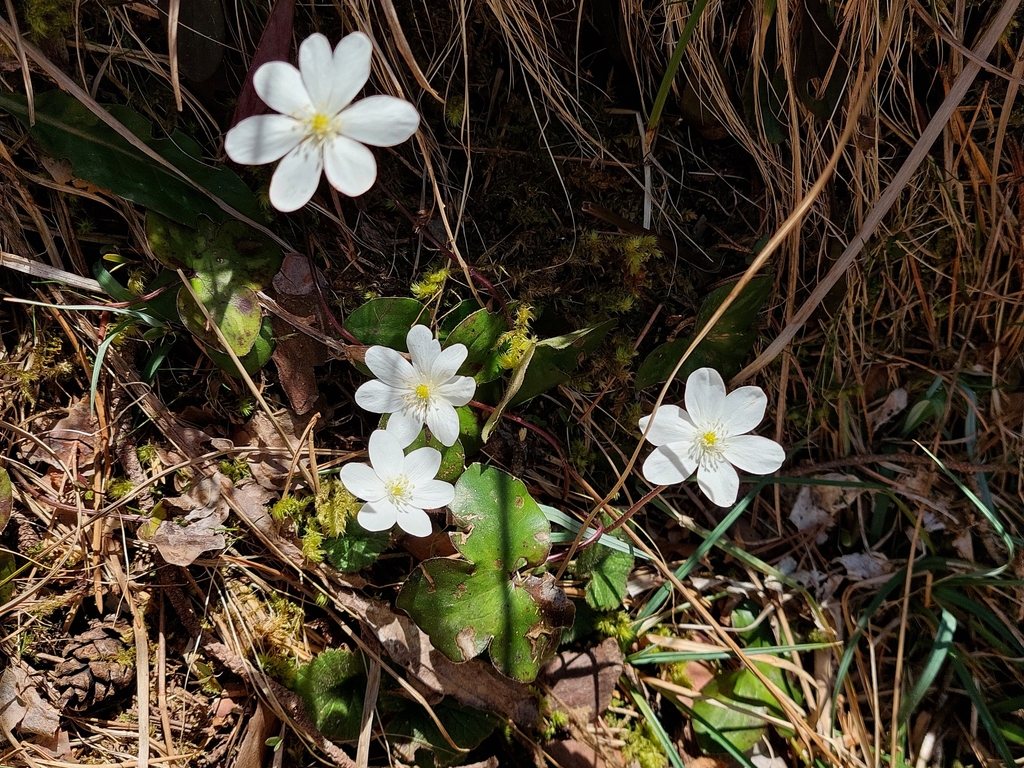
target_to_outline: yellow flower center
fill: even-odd
[[[319,140],[324,140],[330,131],[331,121],[327,115],[320,113],[316,113],[309,121],[310,132]]]
[[[405,475],[399,475],[390,479],[386,486],[388,497],[391,502],[397,504],[407,502],[411,496],[412,492],[411,483]]]
[[[727,438],[719,424],[707,424],[701,426],[702,430],[695,435],[689,451],[690,457],[697,462],[698,466],[706,468],[716,466],[722,459]]]
[[[700,437],[706,449],[714,447],[718,440],[717,434],[713,431],[707,431]]]
[[[430,388],[425,384],[419,384],[415,389],[415,394],[418,399],[425,401],[430,398]]]

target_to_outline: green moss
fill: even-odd
[[[115,478],[108,483],[106,489],[107,497],[113,500],[117,500],[123,498],[129,494],[135,487],[131,480],[124,478]]]
[[[634,761],[639,764],[640,768],[666,768],[669,761],[659,745],[651,728],[646,722],[631,721],[623,737],[626,743],[622,749],[622,755],[627,764]]]
[[[23,9],[23,14],[29,38],[34,42],[40,42],[62,36],[66,30],[72,26],[73,18],[72,14],[74,5],[73,0],[24,0]]]

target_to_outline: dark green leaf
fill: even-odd
[[[533,681],[543,662],[556,650],[562,627],[572,624],[572,607],[549,573],[540,578],[515,573],[522,568],[543,563],[550,545],[550,530],[545,517],[522,483],[501,471],[475,464],[465,470],[456,485],[456,496],[449,508],[462,531],[452,534],[452,542],[468,561],[439,558],[427,560],[410,576],[396,601],[430,637],[435,647],[455,662],[474,658],[489,646],[492,662],[502,673],[522,681]]]
[[[677,374],[677,378],[685,379],[692,372],[703,367],[716,368],[726,380],[737,372],[757,338],[755,326],[759,312],[770,294],[773,282],[771,277],[755,277],[696,348]],[[636,374],[635,386],[637,390],[666,381],[679,359],[691,343],[692,336],[663,344],[655,349],[641,365]],[[702,328],[732,290],[733,284],[716,288],[704,301],[696,319],[696,329]]]
[[[261,322],[258,334],[249,352],[239,358],[246,373],[253,376],[270,361],[276,346],[276,342],[273,335],[273,323],[269,317],[264,317]],[[207,353],[217,366],[222,370],[232,376],[239,377],[235,364],[227,354],[208,347]]]
[[[460,375],[473,376],[478,383],[485,383],[499,377],[504,370],[498,363],[498,354],[495,348],[499,337],[509,329],[504,317],[501,313],[489,314],[486,310],[481,309],[468,316],[454,328],[445,341],[445,347],[458,343],[465,345],[468,351],[467,359],[459,371]]]
[[[10,600],[14,591],[14,585],[13,578],[17,570],[15,558],[13,554],[7,551],[0,550],[0,607]]]
[[[349,314],[343,324],[345,328],[363,344],[385,346],[398,351],[407,352],[406,337],[411,327],[421,321],[429,320],[429,315],[423,305],[416,299],[397,297],[395,298],[381,298],[370,300]]]
[[[351,740],[359,736],[366,679],[362,660],[358,655],[345,651],[332,649],[325,651],[297,671],[296,689],[303,700],[307,715],[321,733],[333,740]]]
[[[634,559],[631,555],[601,547],[594,547],[603,555],[594,568],[585,590],[586,601],[593,608],[606,611],[618,608],[623,602],[627,593],[627,582],[634,565]]]
[[[0,468],[0,533],[2,533],[10,518],[13,508],[13,499],[12,486],[9,474],[6,469]]]
[[[537,342],[535,351],[529,362],[521,385],[509,403],[510,407],[522,404],[536,396],[569,380],[587,355],[593,352],[601,341],[615,326],[617,321],[613,319],[594,327],[580,330],[563,336],[547,339]]]
[[[461,764],[465,759],[465,753],[454,750],[443,736],[435,723],[421,706],[406,708],[394,718],[386,728],[389,741],[396,744],[403,759],[410,764],[436,768],[445,768]],[[447,697],[433,707],[434,714],[438,717],[450,737],[464,750],[475,749],[495,728],[499,722],[497,718],[483,711],[451,703]]]
[[[49,155],[71,161],[75,176],[182,223],[194,227],[201,212],[219,219],[225,218],[219,208],[195,186],[140,152],[77,100],[60,91],[55,90],[35,95],[36,124],[30,128],[31,135]],[[200,160],[199,147],[180,131],[165,139],[153,139],[149,122],[126,107],[113,105],[108,111],[133,133],[198,185],[208,190],[245,215],[255,219],[262,217],[255,196],[232,171],[207,165]],[[28,111],[24,96],[0,93],[0,105],[28,127]]]
[[[324,539],[322,547],[329,562],[342,573],[355,573],[369,566],[387,549],[390,543],[390,532],[368,532],[354,520],[350,520],[343,537]]]

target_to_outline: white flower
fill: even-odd
[[[416,325],[407,333],[407,345],[411,358],[411,363],[395,350],[381,346],[373,346],[366,350],[365,363],[379,379],[366,382],[356,390],[355,399],[358,405],[372,413],[391,413],[386,429],[404,446],[410,445],[425,424],[442,444],[449,447],[457,441],[460,430],[459,418],[455,408],[467,404],[474,394],[476,385],[473,378],[455,375],[469,353],[464,344],[455,344],[442,351],[441,346],[426,326]]]
[[[317,189],[322,169],[333,187],[347,196],[361,195],[371,187],[376,177],[376,161],[366,145],[388,147],[405,141],[418,129],[419,115],[409,102],[381,94],[351,103],[369,77],[372,46],[365,34],[355,32],[342,39],[332,53],[328,39],[317,32],[300,44],[298,68],[286,62],[274,61],[263,64],[253,75],[253,86],[263,102],[281,114],[248,117],[230,130],[225,138],[225,152],[236,163],[259,165],[282,159],[270,182],[270,201],[278,210],[289,212],[305,206]]]
[[[727,395],[725,385],[719,373],[712,368],[700,368],[687,378],[684,397],[687,411],[673,405],[662,406],[656,411],[647,440],[658,447],[645,461],[642,471],[648,482],[659,485],[681,483],[696,471],[698,487],[714,504],[725,507],[734,504],[738,493],[739,479],[735,468],[755,474],[769,474],[780,468],[785,459],[785,452],[779,444],[767,438],[747,434],[763,420],[767,402],[764,392],[756,386],[742,387]],[[646,430],[652,418],[648,415],[639,420],[641,430]]]
[[[340,474],[342,482],[352,494],[366,502],[356,517],[360,525],[368,531],[386,531],[397,523],[405,532],[420,537],[428,536],[433,528],[425,510],[445,507],[454,499],[454,488],[451,484],[434,479],[442,461],[441,452],[429,447],[417,449],[406,456],[397,438],[384,430],[375,430],[371,435],[368,448],[370,465],[353,462],[343,465]]]

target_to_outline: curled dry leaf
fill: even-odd
[[[59,712],[42,698],[32,678],[33,669],[24,663],[16,662],[9,665],[0,678],[0,720],[4,727],[0,732],[0,744],[5,740],[2,732],[7,731],[34,734],[52,739],[56,734],[59,724]]]
[[[163,499],[154,510],[153,519],[139,530],[139,537],[157,547],[164,558],[170,565],[189,566],[205,551],[224,549],[227,541],[220,530],[230,511],[226,501],[222,498],[223,492],[231,490],[231,483],[224,475],[217,473],[203,479],[187,494],[180,497]]]
[[[90,411],[89,397],[83,397],[70,406],[67,416],[61,419],[47,432],[40,437],[45,448],[36,443],[26,452],[25,459],[30,463],[45,462],[55,466],[76,467],[79,473],[86,474],[91,470],[96,442],[100,427],[95,417]]]

